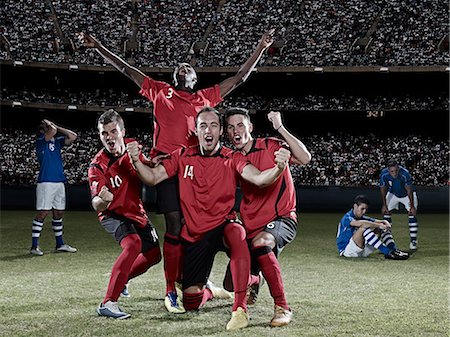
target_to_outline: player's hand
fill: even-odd
[[[140,147],[138,143],[139,142],[134,141],[133,142],[127,143],[126,146],[127,151],[130,158],[132,162],[140,161],[139,160]]]
[[[265,49],[269,47],[274,41],[274,38],[273,38],[275,31],[275,29],[270,29],[270,30],[266,32],[263,34],[259,43],[261,47],[262,47]]]
[[[382,220],[381,222],[383,223],[386,229],[384,230],[388,230],[391,229],[392,226],[391,223],[390,223],[386,220]]]
[[[279,130],[279,129],[283,124],[282,125],[281,113],[278,111],[270,111],[267,115],[268,120],[271,122],[274,129],[275,130]]]
[[[274,153],[275,157],[275,162],[277,165],[279,169],[283,170],[287,165],[289,161],[291,153],[290,151],[284,148],[281,148]]]
[[[159,165],[162,161],[164,159],[170,156],[169,154],[163,154],[156,156],[152,158],[151,157],[151,162],[152,166],[150,167],[154,167]]]
[[[408,213],[409,215],[416,216],[417,212],[416,208],[412,205],[411,204],[410,209]]]
[[[108,203],[108,204],[112,202],[114,196],[113,195],[105,185],[103,185],[98,195],[104,202]]]
[[[80,32],[76,34],[76,35],[79,41],[87,48],[97,48],[100,44],[94,37],[87,33],[81,32]]]

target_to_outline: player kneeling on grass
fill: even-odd
[[[366,257],[378,249],[384,254],[386,259],[399,260],[405,260],[409,258],[409,254],[405,252],[398,250],[391,233],[391,226],[389,222],[385,220],[379,220],[365,216],[369,206],[369,200],[363,195],[357,195],[354,201],[353,208],[345,214],[339,223],[336,242],[340,256],[349,257]]]
[[[208,288],[207,281],[217,251],[228,251],[230,258],[230,266],[234,288],[234,301],[231,320],[227,324],[227,330],[234,330],[246,327],[249,322],[246,299],[247,289],[250,282],[250,256],[246,240],[246,232],[233,210],[238,176],[258,186],[268,186],[279,178],[286,168],[290,155],[288,150],[282,148],[275,152],[271,168],[261,171],[251,164],[243,155],[225,147],[219,141],[223,132],[221,116],[214,108],[206,107],[199,111],[196,120],[196,129],[199,145],[180,149],[175,151],[159,165],[152,168],[143,164],[140,159],[137,143],[127,143],[127,149],[140,177],[146,184],[155,185],[174,176],[178,177],[182,212],[186,222],[181,231],[181,236],[184,241],[185,251],[183,266],[183,301],[185,310],[197,310],[207,301],[214,297],[214,291]]]
[[[104,148],[97,153],[90,165],[88,174],[93,208],[97,211],[102,226],[119,243],[123,250],[113,265],[106,295],[103,301],[97,309],[97,313],[101,316],[123,319],[131,316],[120,309],[117,302],[121,293],[128,297],[127,282],[131,279],[146,272],[152,266],[160,262],[161,256],[157,234],[146,214],[141,197],[141,181],[136,173],[126,152],[126,143],[133,140],[124,138],[125,132],[123,120],[115,110],[108,110],[99,117],[98,124],[99,135]]]

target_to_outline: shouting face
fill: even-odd
[[[124,142],[125,130],[121,129],[120,125],[116,122],[109,122],[111,123],[103,124],[99,123],[98,126],[100,138],[105,149],[109,152],[114,156],[118,156],[122,155],[125,151],[125,146]]]
[[[220,145],[219,141],[223,131],[221,125],[219,117],[216,112],[210,111],[206,111],[200,113],[197,117],[196,131],[202,153],[203,154],[208,156],[213,154],[219,149]]]
[[[251,146],[250,142],[252,139],[251,133],[253,130],[253,126],[249,119],[246,115],[240,114],[235,114],[227,117],[227,133],[228,137],[232,142],[234,146],[237,150],[242,151],[248,152],[249,148],[246,148]]]

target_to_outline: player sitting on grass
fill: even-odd
[[[385,220],[379,220],[365,216],[369,206],[369,200],[363,195],[357,195],[354,201],[353,208],[344,215],[338,226],[336,243],[340,256],[349,257],[366,257],[378,249],[384,254],[386,259],[399,260],[405,260],[409,258],[409,254],[397,249],[390,230],[391,226],[389,222]]]

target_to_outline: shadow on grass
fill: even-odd
[[[26,259],[37,258],[40,256],[35,256],[28,253],[24,254],[23,254],[8,256],[0,257],[0,261],[10,261],[21,260]]]

